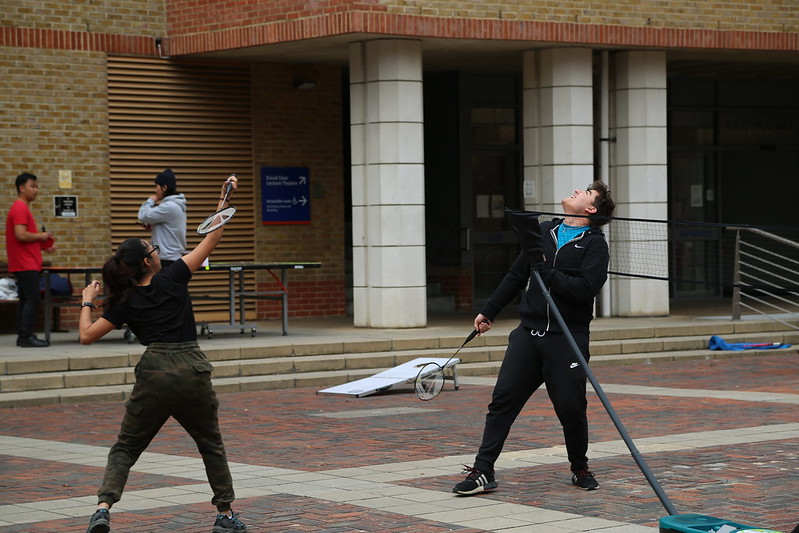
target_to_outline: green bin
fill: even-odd
[[[661,518],[659,522],[659,533],[781,533],[775,530],[748,526],[731,521],[704,515],[694,514],[685,514],[681,515],[674,515]]]

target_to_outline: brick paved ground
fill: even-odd
[[[433,402],[420,402],[407,389],[359,399],[315,393],[313,388],[221,395],[220,420],[231,463],[317,473],[408,462],[408,476],[402,476],[404,464],[390,486],[419,488],[457,500],[465,516],[492,501],[576,514],[591,520],[601,519],[656,528],[658,518],[667,514],[628,453],[615,453],[593,459],[591,466],[602,486],[598,492],[582,492],[571,487],[564,453],[544,464],[515,463],[517,455],[562,446],[562,435],[544,391],[537,393],[517,420],[497,469],[498,491],[468,499],[447,495],[461,477],[456,462],[470,462],[477,447],[491,387],[467,381],[458,392],[447,389]],[[799,360],[795,353],[762,357],[599,368],[594,371],[603,386],[632,385],[740,393],[740,399],[688,398],[661,393],[608,395],[631,436],[636,440],[689,433],[725,430],[734,437],[740,428],[763,428],[762,432],[781,424],[797,424],[797,397],[790,403],[758,400],[755,391],[796,395]],[[786,438],[758,439],[758,433],[732,444],[718,444],[709,432],[707,442],[681,450],[642,453],[679,512],[708,514],[752,525],[790,531],[799,520],[799,440],[796,429]],[[102,475],[105,450],[114,442],[123,410],[122,404],[91,403],[0,410],[0,437],[16,437],[97,446],[97,463],[89,466],[60,458],[26,457],[24,451],[0,455],[0,510],[20,512],[18,505],[86,498],[90,503]],[[410,511],[392,512],[317,497],[280,493],[249,497],[245,496],[234,504],[251,531],[392,532],[486,531],[493,526],[469,527]],[[211,504],[194,501],[148,509],[112,513],[114,531],[209,531],[213,520]],[[147,452],[197,458],[194,444],[176,423],[169,421]],[[2,527],[4,532],[83,532],[94,506],[87,502],[85,515]],[[202,481],[175,475],[133,471],[125,494],[167,487],[194,486]],[[592,448],[620,438],[596,395],[589,395]],[[426,471],[424,461],[454,456],[452,472]],[[410,414],[391,414],[391,409],[416,408]]]

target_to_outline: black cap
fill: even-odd
[[[154,180],[156,184],[161,185],[165,185],[169,189],[173,190],[177,188],[176,177],[172,169],[167,168],[162,172],[158,174]]]

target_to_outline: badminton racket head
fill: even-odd
[[[437,396],[443,388],[445,380],[444,377],[444,370],[440,365],[431,362],[424,365],[420,370],[416,378],[414,385],[415,391],[419,399],[426,401],[431,400]]]
[[[236,209],[233,205],[229,207],[225,208],[218,211],[206,218],[197,228],[197,233],[201,235],[205,235],[214,231],[225,225],[234,215],[236,213]]]

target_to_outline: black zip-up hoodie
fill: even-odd
[[[542,246],[545,258],[544,267],[540,272],[558,309],[571,332],[588,333],[593,314],[594,299],[606,281],[609,261],[609,250],[604,234],[599,227],[592,227],[557,250],[557,230],[564,219],[554,219],[550,221],[541,222]],[[560,332],[561,328],[551,313],[549,306],[536,280],[531,279],[531,266],[522,252],[517,258],[503,280],[480,311],[489,320],[494,321],[499,312],[522,290],[527,289],[522,298],[519,308],[522,324],[529,329]]]

